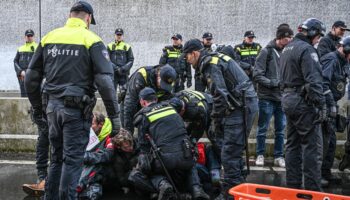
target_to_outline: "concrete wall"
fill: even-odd
[[[236,44],[241,41],[244,31],[251,29],[255,31],[257,36],[257,41],[264,45],[274,37],[275,28],[278,24],[287,22],[294,28],[305,19],[311,17],[319,18],[326,23],[328,30],[334,21],[340,19],[349,22],[350,18],[349,12],[350,4],[348,0],[219,0],[179,0],[175,1],[165,0],[88,0],[92,5],[96,14],[97,25],[90,27],[107,43],[113,41],[114,28],[121,27],[125,30],[125,40],[133,46],[135,57],[134,69],[140,66],[157,64],[163,46],[169,43],[171,34],[177,32],[182,34],[185,40],[196,37],[200,37],[206,31],[213,32],[216,43],[225,44]],[[18,46],[22,45],[24,32],[28,28],[33,29],[39,38],[39,0],[1,0],[0,5],[2,9],[0,13],[0,32],[2,39],[0,46],[0,90],[19,89],[12,62]],[[41,31],[43,35],[55,28],[62,26],[65,22],[70,8],[74,0],[41,0]]]

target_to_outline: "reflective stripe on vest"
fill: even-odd
[[[212,60],[211,58],[210,64],[217,64],[219,59],[218,57],[212,57]]]
[[[119,50],[128,51],[130,47],[131,46],[123,41],[122,41],[118,43],[114,42],[112,42],[108,44],[108,49],[112,51]]]
[[[167,48],[168,58],[176,58],[180,57],[181,53],[178,51],[171,51],[168,49]]]
[[[240,52],[242,56],[255,55],[259,54],[258,53],[258,51],[256,50],[243,50]]]
[[[148,119],[151,123],[159,119],[172,115],[177,113],[174,109],[173,107],[167,106],[167,107],[155,110],[146,114],[146,115]]]
[[[145,68],[143,67],[139,69],[138,72],[139,73],[141,74],[144,79],[147,85],[147,72]]]
[[[231,60],[231,57],[228,56],[223,54],[219,54],[219,57],[223,59],[227,62],[227,61]]]
[[[36,48],[37,48],[38,44],[34,42],[30,42],[32,43],[27,43],[18,48],[18,52],[35,52]]]
[[[197,91],[191,90],[184,90],[184,92],[190,95],[192,95],[196,97],[197,99],[201,100],[205,100],[205,96],[201,93]]]

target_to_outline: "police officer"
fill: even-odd
[[[257,97],[252,83],[244,72],[235,61],[226,55],[215,53],[208,53],[198,39],[190,39],[184,46],[184,52],[186,55],[186,60],[196,69],[200,72],[204,82],[213,97],[213,104],[212,119],[216,125],[215,129],[219,130],[222,129],[220,137],[223,142],[221,149],[221,159],[224,170],[223,186],[222,191],[218,199],[228,198],[227,195],[228,189],[245,181],[243,172],[244,163],[242,155],[245,145],[245,138],[247,136],[244,130],[245,128],[249,134],[252,124],[253,118],[257,111]],[[245,96],[246,104],[249,110],[247,110],[247,127],[243,127],[242,124],[244,119],[242,101]]]
[[[157,103],[157,97],[156,93],[152,88],[146,87],[139,93],[140,97],[140,103],[143,108],[135,116],[135,124],[139,129],[138,143],[140,147],[140,154],[138,168],[133,171],[129,179],[133,181],[135,187],[143,190],[147,189],[151,192],[153,191],[159,193],[158,200],[172,199],[170,198],[174,196],[174,186],[164,172],[164,170],[160,164],[159,157],[155,157],[150,161],[145,162],[144,160],[150,157],[149,153],[151,152],[151,143],[152,139],[156,146],[161,152],[161,158],[166,168],[174,182],[178,190],[187,188],[181,188],[184,186],[183,181],[184,177],[189,173],[194,164],[192,149],[185,127],[183,120],[171,106],[166,102]],[[145,178],[142,174],[146,174],[149,178]]]
[[[255,61],[262,48],[260,44],[255,42],[254,41],[255,36],[256,37],[253,31],[249,30],[250,31],[246,31],[244,35],[244,39],[242,43],[235,46],[234,48],[237,56],[236,55],[236,59],[239,63],[239,61],[245,62],[251,66],[245,68],[244,69],[248,76],[252,77],[252,71],[255,64]]]
[[[322,174],[322,180],[321,182],[322,186],[329,186],[329,181],[333,181],[337,179],[335,176],[331,174],[331,167],[332,169],[335,154],[336,142],[336,138],[335,131],[336,125],[335,121],[337,114],[338,108],[337,103],[345,94],[347,79],[349,75],[349,68],[348,64],[350,60],[350,37],[348,36],[341,41],[339,46],[336,51],[327,54],[322,57],[320,61],[322,67],[324,88],[327,106],[330,114],[330,117],[328,121],[323,123],[322,129],[323,133],[323,151]]]
[[[171,46],[167,46],[163,48],[163,53],[160,59],[159,64],[168,64],[174,68],[177,74],[176,82],[175,83],[174,88],[174,92],[177,92],[185,89],[184,84],[185,80],[187,88],[190,88],[192,85],[192,80],[191,67],[185,60],[180,58],[180,56],[182,52],[182,36],[179,34],[175,34],[171,37],[173,45]]]
[[[184,90],[179,92],[174,95],[175,97],[170,100],[169,103],[171,105],[175,108],[182,117],[184,121],[188,123],[186,127],[187,131],[191,137],[197,141],[203,136],[203,134],[209,130],[210,122],[211,122],[210,117],[212,107],[213,99],[209,94],[193,90]]]
[[[27,95],[24,86],[24,80],[26,73],[26,71],[34,53],[38,45],[34,40],[34,31],[30,29],[29,29],[25,31],[25,44],[18,48],[17,51],[16,55],[14,59],[14,66],[15,70],[19,83],[21,95],[21,97],[27,97]]]
[[[322,38],[321,39],[317,47],[317,50],[320,57],[321,58],[328,53],[335,51],[337,48],[341,39],[344,35],[345,31],[350,31],[345,24],[345,22],[341,21],[336,21],[332,26],[332,30],[326,35]]]
[[[126,85],[134,59],[133,52],[131,46],[125,42],[124,42],[123,38],[124,32],[120,27],[115,30],[115,41],[108,44],[107,49],[111,60],[113,64],[114,72],[114,84],[117,91],[117,85],[119,90],[118,95],[118,102],[120,105],[120,116],[121,122],[123,125],[124,116],[123,118],[124,100],[126,93]]]
[[[287,121],[286,166],[286,182],[288,187],[295,188],[301,188],[302,184],[302,178],[304,173],[304,185],[305,189],[310,190],[320,191],[322,155],[322,138],[320,128],[320,122],[326,119],[327,115],[327,109],[323,95],[322,80],[322,72],[317,53],[313,46],[317,43],[325,31],[325,27],[322,22],[315,18],[311,18],[303,22],[302,26],[302,32],[298,33],[295,37],[284,49],[280,59],[280,83],[283,90],[281,101],[283,109],[286,115]]]
[[[153,66],[141,67],[136,71],[132,74],[128,82],[126,95],[124,105],[124,128],[133,133],[134,128],[133,121],[134,116],[141,108],[139,102],[139,93],[143,88],[147,87],[151,87],[157,92],[157,96],[160,101],[167,100],[171,98],[173,87],[173,83],[175,82],[177,75],[175,69],[167,64],[163,66],[161,65]]]
[[[40,86],[44,76],[47,80],[43,87],[43,91],[46,98],[42,98],[48,102],[46,111],[49,127],[49,136],[51,148],[51,158],[50,167],[45,190],[45,199],[76,199],[76,188],[81,173],[84,153],[89,139],[89,130],[91,125],[92,115],[92,110],[96,101],[94,94],[96,90],[94,85],[96,85],[104,103],[108,116],[112,123],[112,135],[118,132],[120,125],[118,114],[118,105],[113,84],[113,69],[110,62],[107,50],[102,41],[97,35],[88,30],[90,24],[96,24],[93,15],[93,10],[90,4],[84,1],[78,1],[73,6],[70,11],[69,19],[64,27],[56,29],[48,33],[42,40],[32,59],[25,78],[25,87],[30,101],[33,107],[33,113],[34,119],[38,124],[42,122],[42,100],[40,94]]]

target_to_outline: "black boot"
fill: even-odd
[[[175,196],[172,185],[166,180],[162,180],[159,185],[159,191],[158,200],[167,200],[174,199],[175,197]]]
[[[194,200],[208,200],[210,199],[209,195],[205,193],[202,187],[198,185],[194,185],[192,189],[192,196]]]

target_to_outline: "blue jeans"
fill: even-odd
[[[256,151],[257,155],[265,155],[265,144],[266,134],[269,127],[270,121],[272,116],[274,116],[275,123],[274,125],[275,131],[274,154],[275,158],[283,157],[284,132],[284,130],[286,123],[286,119],[284,114],[282,110],[281,102],[272,101],[268,100],[259,100],[259,118],[258,122],[257,141],[257,146]]]

